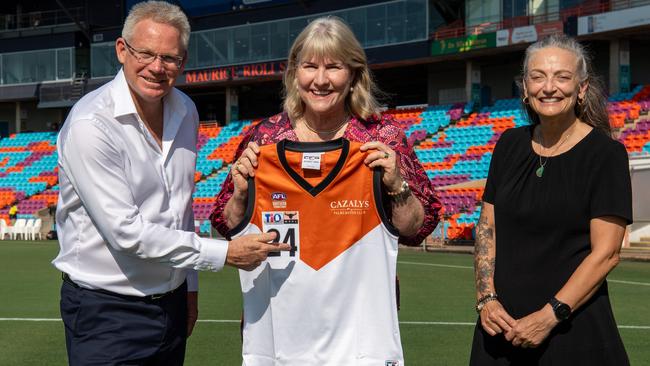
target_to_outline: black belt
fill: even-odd
[[[78,289],[82,289],[88,291],[104,294],[130,300],[136,300],[143,301],[141,300],[152,301],[159,301],[164,298],[170,295],[184,287],[184,284],[175,289],[169,291],[164,293],[142,296],[124,295],[101,289],[90,289],[82,287],[73,281],[71,279],[67,273],[62,272],[62,280],[67,283]]]

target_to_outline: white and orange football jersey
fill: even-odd
[[[321,143],[306,143],[285,141],[261,147],[255,178],[249,181],[248,207],[245,218],[231,233],[234,237],[246,234],[274,231],[278,234],[278,241],[291,244],[292,251],[274,253],[254,271],[239,271],[244,302],[243,329],[243,364],[247,366],[329,366],[400,366],[404,365],[397,314],[395,283],[398,233],[388,220],[381,203],[381,174],[367,167],[363,162],[367,154],[358,150],[362,144],[340,139]]]

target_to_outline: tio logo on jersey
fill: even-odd
[[[283,219],[284,217],[282,212],[269,212],[267,213],[263,213],[262,217],[265,224],[281,224],[283,223]]]

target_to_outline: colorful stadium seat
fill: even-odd
[[[410,144],[414,146],[415,153],[438,192],[443,205],[442,215],[444,220],[437,232],[447,240],[472,240],[474,233],[474,227],[479,218],[482,188],[471,187],[457,188],[453,185],[482,180],[487,177],[492,151],[502,133],[507,129],[528,124],[527,119],[518,99],[497,100],[493,105],[475,110],[473,103],[430,106],[413,106],[387,110],[404,130]],[[8,210],[15,202],[18,206],[18,218],[32,219],[38,211],[56,204],[58,193],[56,134],[51,132],[16,134],[0,140],[0,218],[8,223]],[[209,235],[211,231],[209,217],[222,184],[226,177],[243,134],[258,121],[235,121],[223,127],[213,124],[200,124],[197,144],[196,189],[193,195],[193,208],[199,234]],[[610,122],[618,138],[626,147],[630,154],[650,154],[650,86],[639,86],[630,92],[614,94],[609,99],[608,107]]]

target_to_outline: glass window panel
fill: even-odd
[[[513,17],[524,16],[527,14],[527,8],[528,0],[505,0],[503,3],[503,18],[505,19]],[[574,2],[580,0],[568,0]]]
[[[405,37],[405,41],[423,40],[428,38],[427,19],[427,5],[426,0],[411,0],[406,3],[406,13],[405,26],[406,32]]]
[[[347,15],[347,21],[352,30],[357,38],[361,44],[365,46],[366,42],[366,34],[367,36],[366,27],[366,8],[360,8],[346,11]]]
[[[386,27],[386,39],[387,43],[397,43],[405,41],[406,16],[405,7],[405,3],[392,3],[386,5],[386,12],[387,16]]]
[[[501,18],[500,10],[501,12],[501,3],[497,0],[468,0],[467,5],[467,25],[470,26],[493,22],[499,22]]]
[[[230,44],[229,40],[231,31],[229,29],[227,30],[217,31],[213,32],[214,36],[215,61],[215,65],[221,65],[229,63],[232,57],[232,53],[230,49]]]
[[[62,50],[57,50],[57,63],[56,61],[57,69],[57,79],[68,79],[72,78],[72,70],[71,57],[72,49],[64,49]]]
[[[56,76],[56,64],[57,50],[52,49],[48,50],[24,52],[3,55],[2,78],[5,84],[24,83],[31,83],[45,81],[55,80]]]
[[[288,54],[290,45],[289,42],[289,23],[285,21],[286,22],[274,22],[269,24],[269,29],[271,48],[271,58],[275,59],[280,58],[286,58]]]
[[[467,27],[479,23],[482,15],[481,4],[481,0],[466,0],[466,21]]]
[[[4,54],[3,57],[3,79],[5,84],[13,84],[21,82],[22,74],[22,58],[20,54]]]
[[[514,16],[514,0],[504,0],[503,3],[503,18],[505,19],[510,18]]]
[[[303,17],[232,27],[197,32],[192,34],[188,54],[187,70],[221,66],[240,63],[259,62],[286,58],[291,44],[310,21],[325,14],[317,14]],[[350,26],[356,37],[364,47],[380,46],[390,44],[426,40],[428,35],[427,26],[427,10],[428,0],[404,0],[339,11],[331,13],[344,19]],[[477,2],[482,6],[489,4],[500,4],[498,0],[467,0]],[[99,72],[93,69],[93,76]]]
[[[384,44],[386,43],[385,37],[386,17],[386,6],[379,6],[367,8],[367,41],[366,46],[372,46]]]
[[[113,41],[108,43],[91,44],[91,71],[92,77],[108,77],[113,76],[118,72],[121,67],[116,55]]]
[[[21,53],[21,60],[23,64],[21,83],[29,83],[38,81],[38,68],[37,59],[33,57],[33,55],[25,53]]]
[[[554,14],[559,12],[560,8],[559,0],[548,0],[547,3],[547,10],[546,10],[548,14]],[[552,17],[554,18],[553,20],[557,19],[556,17]]]
[[[198,67],[204,67],[214,65],[216,64],[216,56],[214,40],[214,32],[202,32],[193,36],[196,40],[196,58],[195,65]]]
[[[238,62],[246,62],[250,60],[250,28],[245,26],[234,29],[233,34],[233,61]]]
[[[306,26],[308,23],[306,19],[292,19],[290,20],[289,21],[289,43],[292,44],[295,39],[299,34]]]
[[[36,69],[36,81],[56,80],[56,50],[48,50],[44,51],[35,52],[31,55],[34,60],[34,62]]]
[[[268,23],[257,25],[251,25],[251,55],[253,61],[262,60],[267,60],[271,58],[270,47],[270,38],[269,27]]]
[[[198,44],[197,40],[198,36],[195,34],[191,34],[188,46],[187,54],[186,69],[196,68],[197,60],[197,44]]]
[[[527,15],[528,0],[515,0],[514,5],[514,9],[513,16],[523,16]]]

